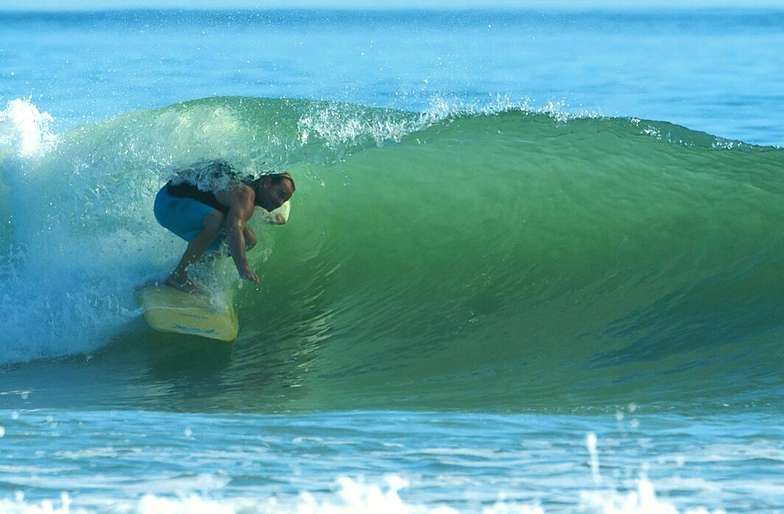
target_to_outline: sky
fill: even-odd
[[[755,7],[773,7],[784,8],[784,0],[576,0],[0,0],[0,10],[80,10],[144,8],[245,9],[288,8],[409,8],[417,7],[438,8],[474,8],[478,7],[521,8],[548,7],[554,8],[633,7],[641,8],[650,7],[715,7],[719,8],[736,7],[750,8]]]

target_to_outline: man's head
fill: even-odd
[[[290,174],[287,172],[283,173],[267,175],[259,178],[257,182],[255,204],[269,211],[272,211],[278,208],[291,198],[295,190],[295,184]]]

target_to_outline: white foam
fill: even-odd
[[[141,499],[136,512],[140,514],[233,514],[237,511],[233,505],[228,504],[224,504],[214,501],[203,499],[197,496],[189,496],[184,498],[176,499],[161,498],[151,495],[147,495]]]
[[[151,187],[144,182],[150,171],[135,162],[138,158],[117,155],[122,146],[99,138],[87,141],[91,147],[85,149],[77,131],[67,144],[49,130],[53,119],[27,100],[12,100],[0,114],[0,170],[4,187],[4,207],[12,217],[12,230],[6,231],[0,250],[0,309],[4,313],[0,323],[0,364],[86,353],[105,345],[138,313],[132,290],[162,255],[150,249],[165,250],[163,229],[153,233],[152,198]]]
[[[590,465],[594,482],[597,485],[601,483],[601,476],[599,472],[599,461],[597,447],[597,436],[593,433],[588,433],[586,437],[586,444],[590,457]]]
[[[146,494],[137,501],[124,501],[104,499],[90,501],[92,506],[75,506],[66,492],[59,501],[24,502],[24,494],[18,493],[14,500],[0,500],[0,512],[12,514],[81,514],[109,512],[122,512],[144,514],[236,514],[247,513],[282,514],[459,514],[467,513],[496,514],[546,514],[548,510],[536,504],[519,503],[500,499],[491,505],[483,507],[455,507],[439,503],[424,504],[416,500],[404,500],[399,493],[409,486],[409,482],[397,475],[389,475],[373,483],[363,479],[339,478],[334,491],[327,493],[303,492],[294,497],[213,499],[194,494],[173,497]],[[575,500],[572,511],[603,514],[724,514],[723,510],[710,511],[703,508],[679,511],[674,505],[657,499],[654,487],[646,478],[641,478],[635,491],[624,492],[606,490],[583,492]]]
[[[320,142],[327,148],[336,152],[336,157],[340,157],[343,151],[347,151],[352,147],[371,141],[378,146],[390,141],[398,141],[407,134],[423,128],[432,120],[408,113],[382,110],[370,110],[360,106],[337,103],[314,103],[307,112],[302,115],[298,121],[298,139],[303,146]]]
[[[673,505],[658,499],[653,484],[643,477],[639,480],[637,489],[626,493],[611,491],[594,491],[581,493],[581,500],[580,511],[599,514],[677,514],[681,512]],[[695,510],[684,510],[683,514],[725,514],[723,510],[708,511],[702,507]]]
[[[16,99],[9,102],[4,110],[0,111],[0,148],[4,147],[12,153],[21,158],[29,158],[46,150],[55,142],[56,137],[51,131],[51,125],[54,120],[52,116],[45,112],[40,112],[36,106],[28,99]]]
[[[67,493],[62,494],[59,502],[54,502],[47,499],[37,503],[25,503],[23,493],[17,492],[15,500],[0,500],[0,511],[4,514],[90,514],[91,511],[76,508],[76,509],[71,508],[71,500]]]
[[[598,514],[678,514],[676,507],[657,498],[653,484],[644,476],[638,480],[636,489],[628,492],[619,491],[609,486],[605,486],[600,473],[598,447],[598,439],[595,433],[590,432],[586,434],[586,445],[590,458],[590,465],[594,484],[598,487],[594,490],[580,492],[580,511]],[[696,510],[686,510],[683,514],[710,514],[707,510],[701,508]],[[631,404],[628,411],[634,414],[637,405]],[[724,510],[715,510],[712,514],[724,514]]]

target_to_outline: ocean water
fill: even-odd
[[[218,11],[0,12],[0,513],[120,513],[561,513],[784,512],[783,344],[784,166],[784,10],[520,10],[499,11]],[[240,283],[229,259],[217,258],[196,270],[215,292],[233,299],[241,332],[231,345],[152,331],[143,321],[133,288],[172,269],[185,245],[155,223],[153,195],[178,167],[219,157],[246,173],[289,170],[298,184],[286,226],[254,225],[261,244],[248,255],[261,284]]]

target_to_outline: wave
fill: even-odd
[[[2,220],[0,355],[11,381],[5,391],[39,390],[38,398],[67,402],[77,388],[72,377],[41,383],[43,370],[80,370],[107,387],[75,395],[86,403],[129,403],[167,408],[282,410],[371,407],[553,409],[638,401],[671,403],[703,397],[718,405],[725,397],[761,404],[781,393],[782,251],[784,151],[727,140],[664,122],[591,116],[566,116],[516,107],[476,110],[439,107],[422,114],[330,102],[251,98],[212,98],[132,113],[51,135],[44,116],[26,101],[28,125],[12,120],[10,103],[0,120]],[[215,157],[228,160],[249,173],[288,169],[298,182],[290,220],[284,227],[257,227],[262,247],[249,255],[262,280],[258,287],[240,284],[228,262],[216,262],[210,272],[234,297],[241,323],[240,336],[231,348],[215,349],[190,338],[154,333],[140,320],[133,286],[171,269],[185,246],[156,224],[151,211],[153,195],[176,167]]]

